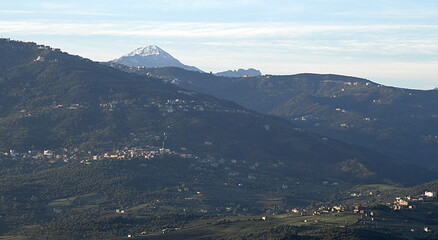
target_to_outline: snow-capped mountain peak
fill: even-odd
[[[147,56],[156,55],[160,55],[164,54],[165,55],[170,55],[156,45],[150,45],[150,46],[138,48],[124,56]]]
[[[115,59],[111,61],[129,66],[136,67],[142,66],[147,68],[164,67],[177,67],[193,71],[197,71],[202,72],[202,71],[195,67],[183,64],[178,60],[162,49],[154,45],[150,45],[150,46],[138,48],[131,52],[119,58]]]

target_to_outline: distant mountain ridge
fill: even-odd
[[[233,101],[245,107],[264,113],[282,117],[307,130],[348,142],[375,149],[389,156],[395,157],[400,160],[415,163],[438,171],[438,104],[438,91],[434,90],[424,91],[389,87],[364,79],[353,77],[329,74],[312,74],[308,73],[282,76],[267,76],[239,78],[227,78],[206,74],[193,73],[173,68],[141,69],[138,73],[147,73],[175,83],[184,88],[212,95],[224,99]]]
[[[174,85],[165,83],[154,77],[131,74],[79,57],[62,52],[45,48],[35,44],[11,41],[0,41],[0,150],[13,149],[17,150],[75,148],[99,150],[116,149],[141,145],[162,145],[155,137],[166,133],[166,146],[172,149],[183,149],[197,155],[241,160],[249,164],[259,164],[262,169],[281,174],[303,178],[308,176],[317,181],[327,178],[356,182],[376,182],[391,181],[407,183],[431,180],[430,172],[413,167],[424,174],[418,176],[409,172],[413,166],[399,164],[392,159],[372,151],[309,133],[282,119],[250,111],[232,102],[187,90]],[[198,73],[178,68],[172,68],[189,73]],[[395,170],[388,175],[389,168]]]
[[[376,183],[402,183],[411,185],[436,179],[436,174],[426,168],[402,162],[367,148],[345,143],[307,131],[284,119],[255,112],[228,101],[170,84],[175,77],[165,77],[154,74],[159,71],[173,71],[181,80],[174,83],[191,84],[186,79],[214,85],[209,79],[243,80],[259,78],[228,78],[176,68],[137,68],[114,63],[102,64],[41,45],[0,39],[0,236],[12,239],[121,239],[143,237],[143,230],[148,235],[168,238],[169,232],[191,231],[191,226],[202,225],[211,237],[210,226],[224,227],[228,231],[229,217],[242,214],[238,221],[260,229],[260,216],[281,214],[289,224],[291,213],[285,211],[295,208],[305,209],[310,213],[324,205],[331,206],[346,196],[350,200],[356,202],[357,197],[351,198],[349,189],[357,184]],[[257,82],[257,87],[272,90],[279,78],[272,82]],[[229,85],[230,95],[245,89],[243,85]],[[369,198],[370,205],[387,193],[380,191]],[[144,75],[124,72],[117,69],[146,71]],[[333,213],[326,218],[335,229],[339,225],[330,222],[337,213]],[[200,234],[176,239],[204,239]],[[139,50],[139,54],[154,54],[154,50]],[[338,84],[348,82],[330,78]],[[245,93],[244,97],[252,101],[253,97]],[[357,214],[345,219],[357,219]],[[363,187],[360,193],[368,195]],[[304,231],[310,231],[307,223]],[[267,224],[275,223],[268,218]]]
[[[214,75],[218,76],[227,77],[248,77],[261,76],[262,74],[260,71],[252,68],[250,68],[246,70],[245,69],[231,70],[215,73]]]
[[[193,66],[189,66],[182,63],[171,55],[159,47],[154,45],[143,47],[138,48],[131,52],[119,58],[109,61],[112,62],[122,64],[132,67],[144,67],[148,68],[161,67],[177,67],[192,71],[202,72],[203,71]]]

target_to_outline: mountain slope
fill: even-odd
[[[166,132],[166,145],[173,149],[183,148],[196,155],[232,159],[242,159],[250,164],[260,163],[275,172],[279,164],[284,166],[278,173],[289,175],[308,176],[308,172],[318,173],[320,179],[329,178],[340,178],[350,181],[376,181],[391,180],[405,182],[431,179],[426,170],[424,177],[409,173],[410,167],[398,164],[390,159],[367,150],[320,137],[303,131],[281,119],[251,112],[233,103],[182,89],[173,85],[163,83],[157,79],[130,74],[78,57],[29,43],[0,41],[0,87],[1,91],[0,134],[0,147],[4,149],[16,149],[21,151],[33,149],[45,149],[80,148],[86,150],[103,150],[146,145],[161,145],[160,137]],[[389,174],[387,169],[400,169]]]
[[[215,73],[214,75],[218,76],[227,77],[238,77],[247,76],[251,77],[258,76],[262,75],[260,71],[252,68],[250,68],[246,70],[245,69],[231,70],[226,71],[222,72]]]
[[[160,79],[128,73],[47,47],[29,43],[0,40],[0,150],[5,153],[0,155],[0,235],[16,239],[121,239],[129,234],[183,228],[193,220],[203,221],[216,216],[270,214],[325,201],[335,194],[348,189],[355,183],[398,182],[408,185],[435,179],[434,173],[418,167],[404,164],[370,150],[309,133],[283,119],[254,112],[230,102],[165,83]],[[145,151],[148,155],[134,155]]]
[[[303,74],[287,76],[266,76],[247,78],[222,78],[207,74],[193,73],[171,68],[149,69],[139,71],[172,81],[185,88],[209,94],[224,99],[231,100],[248,108],[264,113],[276,115],[291,120],[295,124],[306,129],[347,142],[372,148],[402,161],[414,163],[438,170],[438,104],[438,92],[403,89],[383,86],[364,79],[337,75]]]
[[[122,64],[133,67],[145,67],[149,68],[158,67],[169,67],[167,66],[183,68],[187,70],[194,71],[203,72],[195,67],[182,64],[181,62],[162,49],[154,45],[150,45],[152,46],[142,47],[137,49],[119,58],[113,60],[110,62]]]

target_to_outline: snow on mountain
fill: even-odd
[[[171,56],[169,54],[157,46],[153,45],[149,45],[151,46],[137,48],[137,49],[132,52],[125,55],[123,56],[134,56],[138,55],[140,56],[159,55],[167,55]]]
[[[182,68],[188,70],[202,72],[201,70],[193,66],[189,66],[182,63],[178,60],[162,49],[154,45],[138,48],[131,52],[119,58],[112,60],[111,62],[122,64],[129,66],[133,66],[137,67],[142,66],[149,68],[158,67],[177,67]]]

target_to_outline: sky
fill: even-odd
[[[432,0],[274,0],[126,0],[122,1],[106,0],[48,0],[44,1],[28,0],[13,1],[0,0],[0,36],[23,41],[30,41],[55,47],[72,54],[79,55],[97,61],[108,61],[119,57],[139,47],[157,45],[185,64],[195,66],[207,72],[243,68],[256,68],[267,74],[328,73],[362,77],[385,85],[417,89],[432,89],[438,86],[438,0]]]

